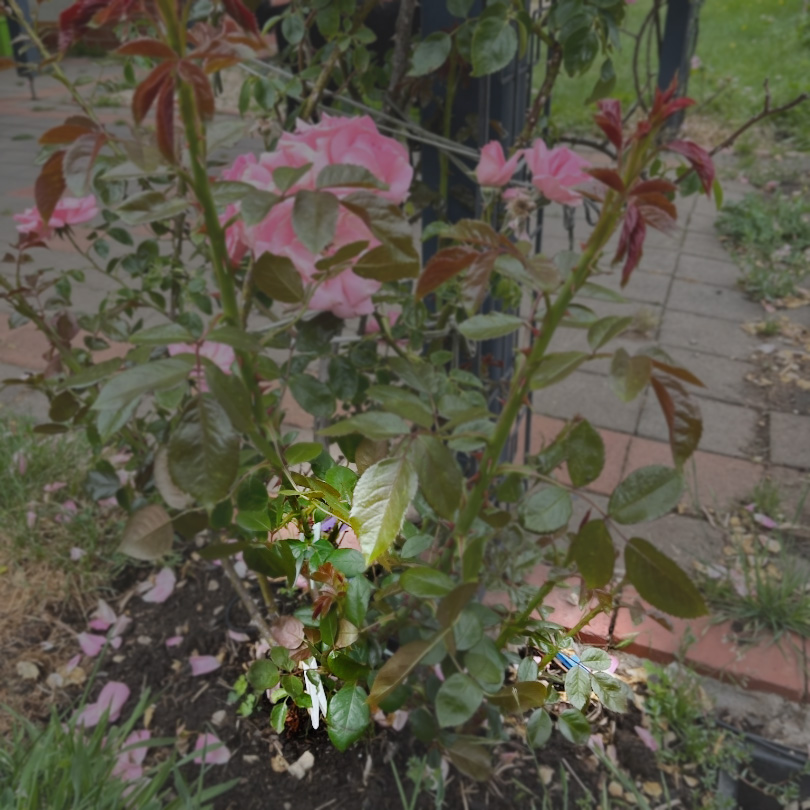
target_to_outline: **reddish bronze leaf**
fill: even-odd
[[[618,172],[612,169],[604,168],[593,168],[586,170],[586,172],[605,185],[623,195],[626,191],[624,183]]]
[[[44,145],[63,144],[68,144],[72,143],[80,137],[93,131],[94,128],[89,128],[85,126],[75,125],[66,123],[52,128],[46,131],[39,139],[39,143]]]
[[[142,38],[124,44],[117,49],[116,54],[124,56],[137,56],[155,59],[166,59],[171,60],[176,59],[177,55],[173,49],[167,44],[158,40],[150,38]]]
[[[244,29],[258,36],[259,30],[256,18],[253,12],[240,0],[223,0],[223,5],[226,13]]]
[[[668,427],[670,444],[675,464],[680,467],[696,450],[702,434],[703,425],[699,407],[679,381],[667,375],[654,375],[651,380],[651,384],[661,407]]]
[[[174,123],[174,97],[175,83],[172,77],[163,82],[156,106],[156,134],[158,147],[163,156],[171,163],[175,162]]]
[[[149,75],[139,84],[134,93],[132,101],[132,112],[136,123],[140,124],[150,109],[166,81],[170,81],[170,75],[174,66],[172,62],[166,61],[155,67]]]
[[[641,207],[642,206],[657,208],[669,215],[673,220],[677,219],[677,210],[674,204],[665,196],[658,192],[648,192],[643,194],[636,193],[636,204]]]
[[[623,133],[621,107],[620,101],[616,99],[603,99],[598,102],[598,106],[600,111],[595,117],[595,122],[602,130],[617,150],[621,151],[623,143]]]
[[[629,204],[627,209],[617,251],[612,263],[618,262],[626,257],[626,261],[622,271],[622,277],[621,286],[624,287],[628,282],[633,271],[641,260],[643,249],[643,244],[646,234],[646,226],[640,211],[634,204]]]
[[[462,295],[466,309],[471,315],[480,309],[489,290],[490,279],[496,260],[501,253],[497,250],[491,250],[480,254],[470,266],[463,285]]]
[[[35,183],[35,201],[42,220],[47,223],[52,215],[56,205],[66,189],[66,184],[63,172],[63,163],[65,152],[61,150],[53,154],[44,165]]]
[[[85,174],[85,182],[88,182],[92,167],[101,149],[107,141],[107,135],[100,132],[90,132],[76,139],[66,151],[63,163],[65,176]]]
[[[707,151],[692,141],[674,140],[666,144],[665,148],[684,156],[690,163],[692,167],[697,173],[707,195],[711,196],[713,184],[715,179],[715,169],[711,157]]]
[[[444,283],[457,275],[471,265],[481,254],[473,248],[462,246],[453,246],[440,251],[429,260],[417,284],[416,297],[420,300],[437,289]]]
[[[183,60],[178,63],[178,73],[182,80],[191,85],[199,113],[203,120],[209,120],[213,117],[215,110],[215,100],[211,84],[204,71],[197,65],[187,60]]]
[[[705,385],[700,379],[687,369],[664,362],[653,357],[652,362],[653,366],[669,375],[699,387],[705,387]]]
[[[630,193],[631,195],[644,194],[652,192],[656,192],[664,194],[673,193],[677,190],[677,186],[673,183],[663,178],[656,178],[648,180],[639,181],[632,187]]]

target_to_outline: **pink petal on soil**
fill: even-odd
[[[188,659],[192,672],[192,676],[198,676],[207,674],[219,668],[221,664],[218,659],[213,656],[206,655],[204,656],[192,656]]]
[[[81,660],[81,654],[77,654],[69,660],[64,669],[66,675],[71,672],[77,667]]]
[[[21,476],[25,475],[27,468],[27,459],[25,455],[22,451],[18,450],[12,455],[12,463],[16,465],[18,474]]]
[[[176,576],[171,568],[165,567],[155,577],[154,582],[154,586],[142,596],[143,601],[151,603],[163,603],[170,597],[173,592],[176,582]]]
[[[56,481],[58,482],[52,482],[43,486],[43,491],[46,493],[52,493],[60,490],[66,487],[68,483],[64,482]]]
[[[78,561],[86,555],[86,551],[78,547],[72,547],[70,551],[70,559],[73,561]]]
[[[118,617],[112,607],[104,599],[99,599],[96,610],[91,615],[91,620],[90,625],[93,629],[102,631],[106,630],[115,623]]]
[[[130,696],[130,688],[122,682],[110,682],[103,687],[96,702],[85,706],[76,719],[76,725],[89,728],[93,727],[99,723],[104,712],[109,710],[108,720],[112,723],[118,720],[123,706]]]
[[[166,639],[165,644],[167,648],[170,648],[178,646],[183,642],[184,636],[182,635],[176,635]]]
[[[36,512],[32,511],[26,511],[26,523],[28,528],[31,529],[35,526],[37,518]]]
[[[777,527],[777,523],[773,519],[768,516],[764,514],[758,513],[754,513],[754,520],[760,525],[768,529],[773,529]]]
[[[119,616],[116,620],[112,628],[112,636],[117,637],[122,636],[127,630],[132,623],[132,618],[127,616]]]
[[[232,630],[228,630],[228,637],[237,642],[246,642],[250,641],[250,636],[244,633]]]
[[[640,726],[636,725],[634,728],[635,732],[642,741],[650,750],[654,752],[658,750],[659,746],[656,740],[650,731]]]
[[[78,634],[77,638],[80,647],[85,655],[89,657],[94,657],[98,655],[106,642],[106,637],[86,632]]]
[[[206,733],[198,736],[194,749],[196,751],[201,751],[206,748],[205,752],[194,758],[193,762],[198,765],[205,764],[209,765],[220,764],[225,764],[229,761],[231,754],[227,747],[214,734]]]

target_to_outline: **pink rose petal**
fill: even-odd
[[[250,641],[250,636],[242,632],[232,630],[228,630],[228,637],[237,642],[246,642]]]
[[[86,632],[78,633],[77,639],[84,654],[90,657],[94,657],[98,655],[106,643],[106,637]]]
[[[77,654],[71,658],[65,666],[64,670],[66,675],[71,672],[77,667],[81,660],[81,654]]]
[[[37,514],[33,511],[26,511],[26,524],[29,529],[34,528],[37,520]]]
[[[118,617],[112,607],[104,599],[99,599],[96,610],[91,615],[90,627],[96,630],[106,630],[115,623]]]
[[[198,676],[207,674],[221,667],[221,663],[216,657],[208,655],[202,656],[192,656],[188,659],[192,672],[192,676]]]
[[[635,732],[642,741],[650,750],[654,752],[658,750],[659,746],[656,740],[650,731],[640,726],[636,725],[634,728]]]
[[[119,719],[123,707],[130,695],[130,689],[125,683],[112,681],[105,685],[101,691],[98,699],[95,703],[89,704],[80,712],[76,719],[77,726],[83,726],[89,728],[96,726],[100,721],[105,711],[109,711],[108,721],[112,723]]]
[[[225,764],[229,761],[231,754],[227,747],[219,739],[215,734],[206,733],[198,736],[193,750],[203,752],[192,761],[197,765],[205,764],[210,765],[221,764]]]
[[[73,561],[78,561],[86,555],[86,551],[78,547],[73,546],[70,551],[70,559]]]
[[[184,639],[184,635],[176,635],[166,639],[165,644],[167,648],[170,648],[178,646],[182,643]]]
[[[165,567],[154,577],[154,586],[142,596],[143,601],[151,603],[163,603],[170,597],[173,592],[176,582],[176,576],[171,568]]]
[[[67,482],[56,481],[58,482],[52,482],[43,486],[43,491],[46,493],[52,493],[61,490],[67,486]]]
[[[755,513],[753,517],[755,521],[760,525],[768,529],[773,529],[777,527],[777,523],[773,519],[766,515],[761,513]]]
[[[121,636],[126,632],[133,621],[131,617],[122,615],[117,618],[112,628],[111,633],[113,637],[117,637]]]

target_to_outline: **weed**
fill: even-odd
[[[745,274],[744,287],[754,299],[772,299],[795,295],[796,289],[810,274],[810,201],[800,194],[792,197],[782,195],[768,196],[751,192],[738,203],[725,206],[716,222],[719,232],[729,237],[742,262]]]
[[[781,334],[781,324],[778,318],[767,318],[756,325],[756,334],[761,337],[772,337]]]
[[[232,787],[235,782],[204,788],[202,770],[193,784],[188,784],[178,768],[194,759],[194,752],[178,761],[173,754],[159,765],[145,769],[142,778],[128,783],[122,781],[113,773],[119,757],[128,746],[127,739],[143,716],[151,698],[145,693],[129,718],[117,725],[108,724],[105,716],[93,730],[86,731],[53,710],[46,726],[42,728],[18,716],[10,739],[0,743],[0,806],[7,810],[123,810],[136,807],[140,810],[200,810],[211,807],[211,801]],[[150,744],[173,744],[172,740],[163,739]],[[137,747],[148,747],[150,743],[138,743]]]
[[[754,506],[755,512],[766,515],[774,519],[781,517],[782,513],[782,502],[781,491],[778,485],[769,478],[763,478],[754,487],[751,497]]]

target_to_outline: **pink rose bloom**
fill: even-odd
[[[36,207],[28,209],[21,214],[14,216],[14,220],[18,223],[17,230],[21,233],[37,233],[44,239],[51,238],[54,229],[60,229],[70,225],[76,225],[85,223],[93,219],[99,211],[94,195],[90,195],[80,198],[64,197],[58,202],[47,225],[43,220]]]
[[[482,148],[480,161],[476,169],[476,177],[480,186],[501,188],[508,183],[514,174],[521,155],[519,151],[507,161],[505,157],[502,145],[499,141],[491,141]]]
[[[563,204],[574,205],[581,203],[581,196],[570,189],[575,186],[590,180],[590,176],[581,171],[586,167],[591,166],[589,162],[566,147],[562,146],[549,150],[542,139],[537,139],[531,148],[523,151],[526,162],[532,174],[532,183],[549,200]]]
[[[252,249],[255,256],[260,256],[266,252],[287,257],[292,261],[305,284],[319,283],[310,300],[310,309],[330,312],[341,318],[349,318],[371,314],[373,310],[372,295],[378,291],[381,285],[379,281],[359,277],[349,268],[322,281],[317,277],[321,274],[314,265],[319,259],[352,242],[364,241],[369,243],[369,249],[379,244],[365,225],[360,219],[344,209],[339,212],[333,244],[320,256],[315,256],[298,241],[292,223],[293,198],[275,206],[264,221],[252,229]]]
[[[199,357],[204,357],[210,360],[226,374],[230,374],[232,366],[235,360],[235,354],[234,349],[226,344],[210,341],[204,341],[199,344],[170,344],[167,348],[170,356],[181,354],[195,354],[197,358],[196,365],[190,370],[190,376],[196,383],[201,393],[206,393],[208,389],[205,379],[204,369]]]

